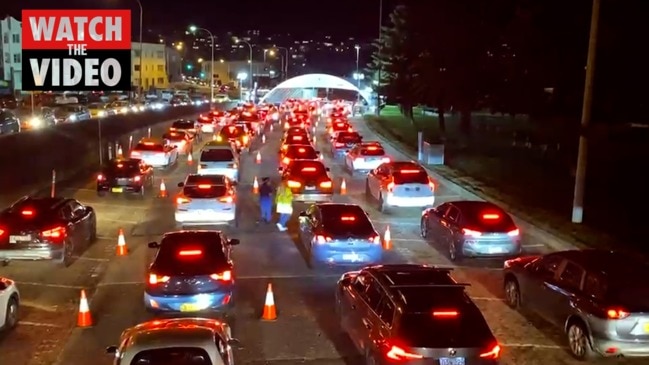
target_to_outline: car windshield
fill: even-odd
[[[348,132],[344,132],[339,134],[337,138],[337,142],[342,143],[360,143],[361,141],[361,137],[358,133]]]
[[[210,199],[222,197],[227,194],[227,190],[226,186],[222,185],[215,185],[207,183],[206,184],[188,185],[183,188],[183,195],[189,198],[198,199]]]
[[[226,138],[236,138],[241,136],[245,134],[246,133],[243,127],[241,126],[228,126],[221,129],[220,134],[221,135]]]
[[[325,176],[327,173],[326,169],[322,163],[318,163],[314,161],[300,161],[298,160],[293,162],[290,166],[290,170],[292,174],[299,176],[307,175],[312,176]]]
[[[146,142],[148,143],[139,143],[135,146],[134,150],[145,151],[159,152],[163,152],[165,147],[161,144],[157,143],[152,143]]]
[[[197,347],[162,347],[153,349],[145,350],[138,352],[130,363],[130,365],[213,365],[208,354],[204,349]]]

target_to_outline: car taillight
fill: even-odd
[[[510,230],[512,231],[507,232],[508,236],[515,237],[520,235],[520,230],[518,229],[513,229],[515,230]]]
[[[291,161],[290,158],[286,157],[284,159],[283,157],[282,163],[288,165],[290,162]]]
[[[97,177],[98,182],[99,181],[102,181],[106,178],[101,174],[100,173]]]
[[[246,136],[243,136],[242,141],[243,139],[243,144],[247,144],[249,142],[249,138],[246,134]]]
[[[395,186],[394,182],[390,182],[387,186],[388,192],[393,192],[393,191],[395,187]]]
[[[176,202],[178,205],[185,204],[191,202],[191,199],[187,198],[188,197],[184,197],[180,196],[182,197],[177,197]]]
[[[301,187],[301,183],[297,181],[292,180],[288,180],[287,183],[288,187],[291,188],[299,188]]]
[[[434,191],[435,189],[435,185],[433,181],[429,179],[429,180],[428,184],[431,190]]]
[[[336,142],[335,145],[335,147],[343,147],[344,145],[345,144],[341,143]]]
[[[136,157],[141,155],[140,152],[136,151],[132,151],[130,155],[132,156],[130,157]]]
[[[480,232],[464,228],[463,227],[462,232],[465,236],[475,237],[479,237],[483,234]]]
[[[327,189],[331,189],[333,185],[332,181],[324,181],[319,184],[320,188]]]
[[[54,240],[59,240],[65,237],[66,235],[66,228],[62,226],[58,226],[53,228],[52,228],[41,232],[41,236],[44,238]]]
[[[501,350],[500,346],[496,344],[487,351],[483,353],[479,354],[481,358],[492,359],[498,359],[500,355]]]
[[[616,308],[612,308],[607,310],[606,314],[608,319],[622,319],[627,318],[630,314],[630,313],[622,309]]]
[[[411,353],[400,347],[395,345],[394,345],[389,348],[389,350],[386,354],[387,358],[392,360],[403,361],[410,360],[421,359],[424,357],[419,354]]]
[[[284,127],[286,129],[288,129],[290,126],[291,125],[287,122],[285,122]]]
[[[2,229],[0,229],[0,237],[4,236],[4,235],[6,232],[6,230]]]
[[[324,244],[332,241],[331,237],[323,236],[325,235],[317,235],[316,238],[316,242],[319,244]]]
[[[231,281],[232,279],[232,272],[229,270],[227,270],[220,273],[211,274],[210,277],[211,279],[219,281]]]
[[[140,182],[141,180],[141,176],[136,176],[132,179],[136,182]]]
[[[232,203],[234,200],[235,199],[231,196],[227,196],[220,198],[219,201],[225,203]]]
[[[373,235],[375,236],[371,236],[369,239],[372,243],[376,244],[380,244],[381,243],[380,236],[378,235]]]
[[[150,274],[149,276],[148,283],[151,285],[155,285],[160,283],[164,283],[170,280],[170,277],[168,276],[161,276],[154,274]]]

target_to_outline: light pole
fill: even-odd
[[[142,4],[140,0],[135,0],[138,5],[140,10],[139,19],[140,22],[139,27],[139,48],[140,52],[139,59],[139,77],[138,90],[139,96],[141,99],[143,80],[143,8]]]
[[[209,34],[211,41],[211,56],[210,75],[209,79],[210,85],[210,107],[212,107],[214,102],[214,93],[215,91],[213,77],[214,79],[214,66],[215,44],[215,38],[212,32],[207,29],[194,26],[190,26],[189,30],[193,33],[200,30],[205,32]]]
[[[379,15],[378,28],[379,32],[378,37],[378,57],[379,63],[378,61],[377,80],[378,78],[377,93],[376,91],[377,96],[376,115],[380,115],[381,95],[381,89],[382,67],[383,67],[381,59],[383,45],[382,44],[382,36],[383,4],[383,0],[379,0]]]
[[[273,47],[276,48],[280,50],[284,50],[285,52],[285,57],[284,68],[282,71],[284,74],[284,80],[288,78],[288,74],[289,58],[289,49],[285,47],[282,47],[277,46]]]
[[[243,90],[242,85],[244,80],[245,81],[247,79],[248,75],[244,72],[241,72],[237,74],[237,78],[239,81],[240,96],[240,100],[243,100]]]
[[[360,48],[362,48],[358,45],[355,46],[356,52],[356,66],[357,84],[357,88],[361,89],[360,88],[360,77],[359,66],[360,52]]]
[[[248,41],[236,38],[235,39],[235,44],[242,43],[246,44],[249,48],[249,53],[250,73],[250,95],[252,99],[253,83],[254,76],[253,69],[253,47]]]

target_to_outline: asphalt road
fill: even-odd
[[[151,318],[145,311],[142,302],[145,272],[153,253],[146,245],[174,227],[172,198],[149,197],[145,199],[112,198],[100,199],[95,196],[92,181],[67,188],[66,193],[97,209],[100,239],[69,268],[61,270],[46,263],[14,263],[0,270],[0,274],[16,279],[23,294],[25,309],[20,327],[0,344],[2,359],[16,365],[44,365],[111,364],[111,357],[103,355],[105,346],[117,344],[121,330]],[[274,225],[257,225],[258,209],[251,187],[254,177],[270,176],[277,178],[277,151],[280,132],[276,129],[259,149],[263,157],[261,164],[254,164],[254,153],[242,160],[242,182],[239,187],[239,206],[243,219],[238,229],[226,229],[230,237],[240,239],[242,244],[235,249],[237,288],[235,318],[232,323],[234,335],[245,346],[235,354],[236,364],[360,364],[360,360],[349,340],[338,327],[333,308],[333,286],[343,270],[335,269],[312,270],[305,262],[303,249],[295,240],[295,221],[288,232],[278,232]],[[566,352],[562,335],[539,320],[531,319],[509,309],[502,301],[500,262],[469,262],[455,268],[454,275],[459,281],[470,282],[469,292],[484,313],[494,332],[503,345],[503,364],[513,365],[530,364],[578,364]],[[348,194],[335,196],[337,201],[361,204],[368,212],[377,228],[382,232],[390,225],[394,247],[386,256],[385,262],[408,262],[452,266],[442,249],[423,242],[418,235],[420,211],[412,210],[383,215],[364,199],[364,177],[351,177],[342,171],[340,162],[332,162],[326,153],[325,163],[329,166],[338,186],[344,177]],[[74,323],[81,287],[89,290],[95,327],[69,331],[69,326]],[[172,197],[177,191],[176,184],[196,168],[183,159],[176,168],[157,173],[157,184],[163,177]],[[276,322],[260,322],[266,285],[273,282],[279,318]],[[130,254],[126,257],[114,257],[118,228],[124,229]],[[438,203],[458,199],[447,186],[437,186]],[[528,241],[524,243],[527,252],[549,252],[549,248]],[[358,121],[357,126],[366,141],[378,139]],[[396,151],[385,146],[394,159],[406,159]],[[327,151],[322,141],[322,124],[318,136],[320,150]],[[625,359],[624,364],[636,363]]]

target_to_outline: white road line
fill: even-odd
[[[102,258],[84,257],[74,257],[75,260],[89,261],[98,262],[108,262],[111,260],[109,259]]]
[[[22,306],[32,308],[43,311],[50,312],[55,312],[59,311],[57,306],[46,305],[40,304],[30,300],[21,299],[20,304]]]
[[[29,286],[36,286],[53,288],[64,289],[71,289],[78,290],[85,289],[84,287],[80,286],[67,285],[59,284],[55,284],[41,283],[33,282],[15,281],[20,287],[20,285]]]
[[[61,328],[62,327],[57,325],[46,323],[35,322],[20,320],[19,323],[19,325],[23,325],[39,327],[57,328]]]

